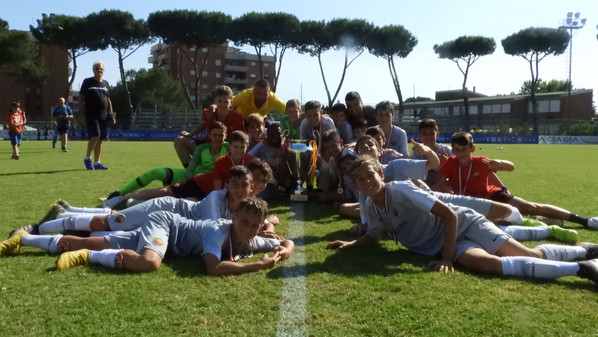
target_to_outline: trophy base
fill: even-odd
[[[304,202],[308,201],[308,196],[306,192],[304,191],[300,191],[302,192],[296,192],[290,195],[290,200],[294,202]]]

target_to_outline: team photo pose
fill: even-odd
[[[357,189],[368,197],[365,205],[368,224],[367,233],[352,241],[335,240],[327,245],[328,249],[344,249],[376,242],[385,231],[396,242],[417,253],[434,257],[430,265],[436,271],[447,273],[454,272],[454,265],[484,274],[512,276],[542,279],[555,279],[562,276],[575,275],[598,283],[598,245],[587,243],[571,246],[544,244],[531,248],[524,246],[499,229],[480,214],[470,209],[443,203],[432,195],[417,187],[408,181],[384,183],[384,177],[381,165],[373,157],[365,156],[356,159],[348,169],[348,173],[353,180]]]

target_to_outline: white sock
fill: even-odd
[[[544,240],[549,236],[549,232],[548,227],[538,227],[516,226],[499,226],[500,229],[511,236],[515,239],[519,241],[529,241]]]
[[[77,207],[70,207],[67,212],[80,213],[104,214],[111,214],[111,209],[107,208],[97,208]]]
[[[60,233],[64,232],[65,228],[64,222],[69,222],[72,217],[68,217],[66,218],[60,218],[48,221],[43,223],[39,226],[39,230],[40,234],[56,233]]]
[[[524,219],[520,212],[519,211],[516,207],[511,207],[511,212],[504,220],[513,224],[514,225],[520,225],[523,223]]]
[[[579,268],[579,264],[575,262],[550,261],[538,258],[517,256],[515,257],[501,257],[503,275],[510,276],[514,276],[538,279],[555,279],[564,276],[569,276],[576,275]]]
[[[108,235],[119,234],[125,233],[127,231],[96,231],[90,233],[90,237],[103,237]]]
[[[57,247],[58,242],[62,236],[61,234],[57,235],[24,235],[21,239],[23,245],[28,246],[36,247],[41,249],[49,253],[55,254],[58,252]]]
[[[100,251],[90,251],[89,254],[90,263],[99,264],[107,267],[116,268],[116,263],[115,259],[117,253],[123,249],[105,249]]]
[[[51,220],[41,224],[39,228],[40,234],[57,233],[61,233],[67,230],[78,230],[91,231],[90,224],[91,220],[96,215],[92,214],[78,214],[73,216]]]
[[[579,246],[569,246],[550,244],[543,244],[536,247],[542,249],[546,256],[547,260],[560,261],[573,261],[578,259],[582,259],[586,257],[587,251],[583,248]]]

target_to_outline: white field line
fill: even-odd
[[[294,336],[308,336],[306,320],[307,318],[305,277],[306,279],[305,262],[305,253],[303,224],[304,204],[300,203],[292,203],[290,208],[294,215],[290,218],[288,238],[294,241],[295,245],[295,250],[290,259],[286,261],[282,269],[284,280],[279,308],[280,314],[277,329],[277,336],[281,337]]]

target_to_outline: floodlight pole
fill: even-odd
[[[568,96],[570,96],[572,84],[571,78],[572,66],[572,50],[573,32],[584,27],[586,22],[586,18],[580,19],[580,12],[572,13],[574,12],[568,12],[566,17],[564,20],[564,24],[558,28],[568,30],[570,39],[569,42],[569,62],[568,85]]]

